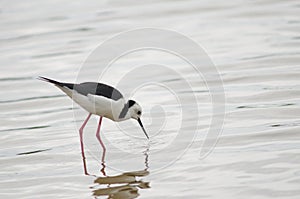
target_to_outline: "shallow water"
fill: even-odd
[[[234,198],[299,198],[300,194],[300,107],[300,52],[299,21],[300,4],[296,1],[246,1],[238,0],[227,2],[218,0],[203,2],[191,1],[154,1],[139,3],[132,1],[75,2],[59,1],[12,1],[2,2],[0,13],[1,72],[0,77],[1,96],[0,101],[0,166],[0,198],[106,198],[113,193],[116,198],[160,198]],[[143,120],[151,138],[149,144],[135,122],[129,121],[119,126],[104,118],[101,134],[107,146],[104,165],[101,161],[102,151],[95,137],[97,117],[93,117],[85,129],[86,168],[89,175],[84,175],[84,171],[79,142],[78,129],[87,114],[56,88],[34,79],[39,75],[72,82],[76,81],[78,72],[89,55],[99,44],[118,33],[140,27],[166,28],[180,32],[200,44],[217,67],[223,81],[226,98],[226,116],[223,130],[213,151],[204,158],[200,158],[200,152],[211,120],[211,98],[203,80],[191,72],[185,63],[173,56],[158,51],[135,52],[117,61],[103,77],[104,82],[114,85],[118,83],[123,74],[128,74],[133,66],[157,63],[172,66],[188,79],[191,84],[199,106],[199,118],[187,116],[187,120],[179,134],[196,136],[194,140],[184,139],[176,142],[177,147],[167,153],[162,148],[172,145],[180,122],[180,107],[172,94],[159,86],[148,85],[140,88],[135,96],[145,110]],[[125,76],[130,79],[117,87],[125,93],[138,88],[137,83],[152,73],[152,81],[178,88],[178,92],[186,99],[181,105],[192,114],[196,114],[190,98],[190,90],[186,90],[181,79],[167,71],[156,74],[151,70],[146,73],[142,71]],[[100,59],[91,69],[82,72],[78,80],[96,80],[103,67]],[[194,132],[194,120],[200,120],[198,130]],[[158,133],[162,124],[166,130]]]

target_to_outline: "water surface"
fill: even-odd
[[[300,116],[300,52],[299,21],[300,5],[297,1],[252,1],[236,0],[229,2],[216,0],[199,2],[195,0],[183,1],[150,1],[146,3],[131,1],[75,1],[13,1],[2,2],[0,9],[0,26],[1,62],[0,85],[1,90],[0,105],[0,138],[1,142],[0,155],[0,198],[84,198],[107,197],[112,194],[117,198],[133,197],[148,198],[236,198],[242,196],[246,198],[300,198],[300,138],[299,134]],[[94,135],[96,130],[97,117],[93,117],[85,130],[86,154],[86,163],[89,176],[84,175],[77,127],[88,115],[53,86],[46,84],[35,79],[39,75],[72,82],[76,81],[77,73],[87,57],[101,42],[122,31],[142,27],[166,28],[180,32],[199,43],[205,50],[217,67],[223,80],[226,97],[226,117],[222,134],[214,150],[204,159],[199,159],[200,150],[209,126],[210,118],[210,96],[202,80],[193,76],[179,60],[159,52],[134,53],[118,62],[104,81],[113,85],[128,68],[143,63],[159,61],[173,66],[189,76],[199,103],[200,117],[200,126],[196,138],[188,150],[172,164],[160,169],[158,165],[170,154],[153,155],[162,145],[167,145],[174,136],[171,130],[166,133],[153,136],[149,146],[138,126],[128,127],[133,136],[141,137],[138,143],[118,130],[114,123],[104,119],[102,133],[106,143],[110,142],[126,151],[135,151],[134,157],[118,155],[113,149],[108,149],[104,166],[101,162],[102,151]],[[152,108],[159,104],[169,112],[168,121],[177,121],[178,106],[170,95],[154,87],[141,89],[137,97],[145,110],[144,119],[146,129],[156,128],[150,125],[163,119],[160,113],[161,109]],[[180,81],[175,77],[166,74],[157,76],[156,82],[169,82],[180,87]],[[92,71],[87,71],[84,77],[88,80],[102,67],[100,62]],[[132,81],[123,86],[134,90],[133,82],[145,74],[140,73],[132,76]],[[182,133],[188,132],[191,127],[187,125]],[[184,107],[189,108],[188,100]]]

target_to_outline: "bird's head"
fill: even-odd
[[[130,115],[130,117],[136,120],[137,120],[143,131],[148,139],[149,139],[149,138],[144,128],[140,118],[141,118],[142,113],[142,109],[140,105],[136,102],[133,100],[129,100],[128,103],[129,107],[128,111]]]
[[[133,100],[128,100],[130,101],[129,104],[130,104],[129,106],[129,110],[128,110],[130,114],[131,118],[138,120],[141,117],[142,113],[142,109],[140,105],[136,102]]]

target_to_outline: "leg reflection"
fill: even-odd
[[[144,164],[145,162],[145,166],[143,170],[125,172],[118,175],[111,176],[107,176],[105,172],[106,167],[104,161],[102,163],[102,167],[101,171],[104,177],[97,177],[94,182],[97,184],[93,189],[93,194],[97,199],[97,196],[108,196],[108,198],[135,198],[139,196],[139,189],[146,189],[150,188],[150,182],[144,182],[142,178],[149,175],[149,155],[148,157],[149,151],[149,147],[148,147],[143,153],[145,157]]]
[[[105,169],[106,167],[104,159],[106,151],[104,150],[102,154],[102,164],[101,162],[102,167],[101,170],[100,170],[103,175],[103,176],[107,176],[106,175]]]

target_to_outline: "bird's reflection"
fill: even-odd
[[[100,196],[107,196],[107,198],[112,199],[117,199],[136,198],[139,196],[139,192],[138,194],[139,189],[145,189],[150,188],[149,182],[144,182],[141,178],[150,174],[149,173],[148,168],[149,170],[148,160],[148,156],[149,148],[146,148],[148,149],[144,152],[145,158],[145,169],[139,171],[135,171],[125,172],[121,174],[113,176],[107,176],[105,170],[106,166],[104,160],[102,163],[102,167],[101,172],[103,175],[103,177],[97,177],[95,181],[94,181],[97,185],[101,187],[102,188],[97,188],[93,190],[93,194],[95,197]]]
[[[99,188],[93,191],[93,195],[96,196],[108,196],[108,198],[115,198],[113,199],[122,198],[122,199],[129,198],[135,198],[139,196],[138,190],[141,189],[145,189],[150,188],[149,183],[150,182],[145,182],[142,180],[137,180],[137,177],[141,177],[146,176],[150,173],[147,171],[143,170],[141,171],[136,171],[128,172],[118,175],[114,176],[98,177],[95,181],[96,184],[107,186],[105,187]]]
[[[106,150],[103,150],[101,158],[101,168],[100,172],[102,173],[103,177],[98,177],[95,175],[91,175],[96,177],[95,182],[97,188],[93,188],[93,195],[96,199],[99,196],[104,197],[102,196],[107,196],[107,198],[112,199],[117,199],[136,198],[139,196],[138,189],[145,189],[150,188],[149,183],[143,181],[142,177],[149,175],[149,165],[148,161],[149,145],[144,153],[145,159],[144,165],[145,163],[145,168],[142,170],[125,172],[121,174],[113,176],[106,175],[106,165],[105,160]],[[83,156],[82,155],[83,161],[84,172],[86,175],[90,175],[88,172],[84,152],[82,152]]]

